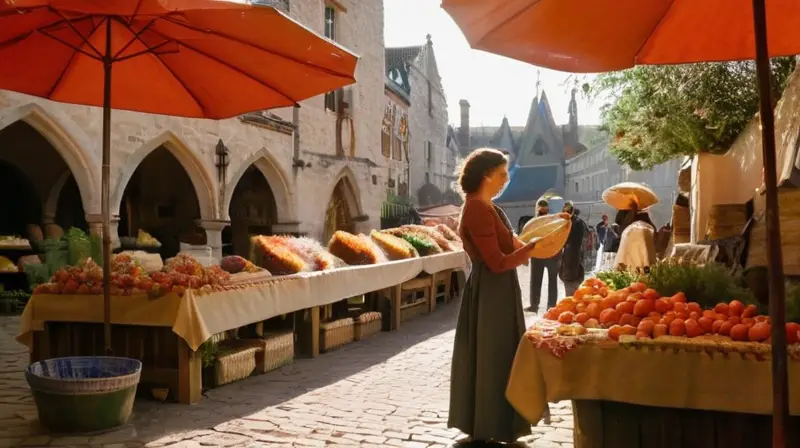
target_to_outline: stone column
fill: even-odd
[[[101,214],[86,214],[85,217],[89,229],[89,233],[93,235],[102,236],[103,220]],[[120,219],[118,215],[115,215],[111,217],[110,223],[111,243],[112,250],[120,246],[118,231],[118,228]]]
[[[222,258],[222,231],[230,225],[230,221],[216,220],[198,220],[197,224],[205,230],[207,235],[207,245],[212,249],[212,256],[218,260]]]

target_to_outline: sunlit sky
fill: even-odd
[[[426,35],[431,34],[438,66],[447,98],[449,122],[458,125],[459,117],[459,99],[467,99],[470,104],[470,126],[498,126],[506,115],[511,125],[524,126],[532,100],[536,93],[537,70],[539,74],[540,86],[547,94],[555,120],[559,124],[567,123],[567,110],[572,84],[568,79],[570,74],[543,69],[506,58],[471,49],[460,30],[447,13],[440,8],[441,0],[384,0],[385,10],[385,47],[420,45],[425,43]],[[599,103],[592,104],[578,95],[579,120],[581,124],[599,124]],[[591,78],[579,77],[581,83]]]

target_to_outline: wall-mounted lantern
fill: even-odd
[[[220,185],[225,185],[226,176],[227,168],[229,165],[229,153],[228,149],[221,138],[217,143],[215,152],[216,156],[216,164],[219,182],[220,182]]]

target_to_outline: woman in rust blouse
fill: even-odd
[[[534,245],[518,241],[504,212],[492,202],[508,181],[507,159],[503,153],[492,149],[479,149],[469,155],[462,166],[458,182],[465,201],[462,209],[459,232],[473,265],[463,296],[456,329],[451,377],[450,405],[448,426],[459,429],[475,441],[514,442],[520,437],[530,434],[530,425],[517,414],[505,398],[505,390],[517,345],[525,330],[520,287],[516,268],[530,260]]]

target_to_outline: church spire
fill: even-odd
[[[541,71],[537,69],[537,77],[535,86],[536,90],[536,93],[535,97],[538,101],[540,91],[540,87],[541,83],[540,79]]]

